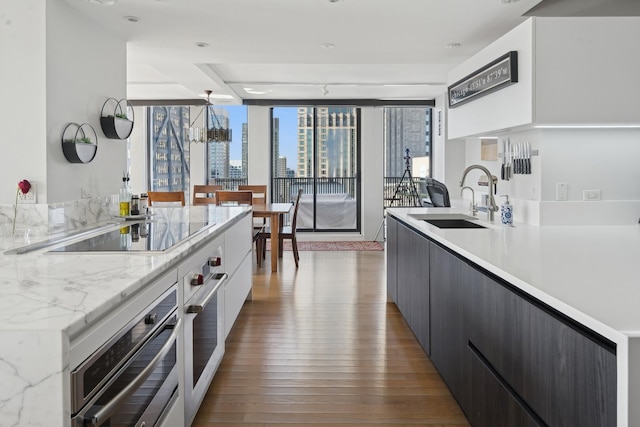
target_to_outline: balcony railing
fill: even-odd
[[[336,177],[334,178],[274,178],[272,193],[274,203],[291,202],[297,193],[299,188],[303,188],[303,194],[313,194],[315,189],[316,194],[346,194],[352,198],[356,199],[356,177]],[[415,202],[411,194],[410,182],[406,177],[403,182],[402,177],[384,177],[384,188],[383,192],[384,202],[384,207],[408,207],[415,206]],[[247,178],[211,178],[210,185],[222,185],[224,190],[237,190],[238,185],[247,185]],[[421,198],[428,197],[424,193],[424,178],[413,178],[417,191]],[[395,200],[391,200],[395,195]]]

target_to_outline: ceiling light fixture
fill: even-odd
[[[459,43],[450,43],[445,46],[445,48],[450,49],[455,49],[461,47],[461,44]]]
[[[125,19],[130,22],[135,23],[139,22],[141,19],[141,18],[134,16],[124,16],[124,20]]]
[[[335,47],[335,44],[331,43],[324,43],[320,45],[322,48],[326,49],[330,49]]]
[[[204,42],[195,42],[196,46],[201,48],[208,47],[209,45],[208,43]]]
[[[195,143],[224,142],[231,142],[232,136],[232,132],[228,125],[228,122],[223,126],[216,114],[210,103],[210,99],[212,92],[211,90],[204,90],[207,98],[205,106],[202,109],[191,124],[189,130],[189,138],[190,142]],[[201,115],[203,110],[205,112],[204,127],[200,127],[194,126],[196,122]],[[208,114],[211,113],[212,117]]]
[[[97,4],[105,6],[109,6],[113,5],[118,1],[116,0],[85,0],[90,3]]]
[[[520,0],[502,0],[500,1],[504,4],[510,4],[518,2]]]

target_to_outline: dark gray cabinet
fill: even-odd
[[[386,222],[387,237],[386,240],[386,267],[387,289],[388,297],[395,303],[397,303],[397,255],[398,251],[397,242],[397,235],[398,221],[397,221],[391,217],[387,217]]]
[[[388,263],[395,262],[388,271],[395,283],[397,305],[410,326],[474,427],[549,426],[616,426],[616,358],[615,344],[464,258],[399,221],[388,216]],[[395,244],[395,256],[391,251]]]
[[[469,296],[467,332],[469,342],[508,386],[527,404],[529,409],[548,425],[611,426],[616,425],[616,362],[615,349],[603,339],[598,338],[583,327],[563,318],[542,304],[499,282],[477,271],[469,289]]]
[[[430,301],[431,323],[431,359],[450,389],[455,398],[464,406],[468,393],[468,384],[464,383],[468,376],[468,361],[463,359],[468,358],[466,347],[467,342],[464,326],[465,305],[464,307],[465,290],[472,279],[473,271],[469,266],[463,263],[453,255],[436,244],[432,243],[430,250]]]
[[[397,306],[422,347],[429,355],[429,323],[430,319],[429,308],[429,241],[422,235],[398,222],[396,232],[397,245],[396,272],[397,294],[396,300]]]
[[[509,427],[530,427],[545,426],[535,418],[527,411],[526,406],[516,398],[477,353],[469,349],[469,361],[467,383],[471,399],[466,406],[465,411],[470,423],[474,426]]]

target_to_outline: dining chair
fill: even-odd
[[[238,190],[247,190],[252,191],[253,204],[261,203],[262,204],[266,203],[267,189],[267,185],[238,185]],[[254,229],[258,229],[264,227],[267,223],[267,218],[254,218]]]
[[[166,207],[174,206],[178,203],[185,207],[185,199],[183,191],[172,191],[168,192],[156,191],[148,191],[148,205],[151,206],[155,205],[158,206],[168,206]]]
[[[216,199],[215,195],[216,191],[224,190],[222,185],[193,185],[193,198],[192,205],[203,205],[214,204],[216,203]]]
[[[291,225],[282,227],[279,233],[279,254],[271,254],[271,256],[281,256],[283,252],[283,243],[285,239],[291,240],[292,249],[296,268],[299,266],[299,258],[296,234],[296,229],[297,217],[300,199],[304,189],[299,189],[295,202],[293,213],[291,219]],[[271,233],[269,227],[265,227],[263,231],[259,235],[258,239],[260,242],[257,246],[262,252],[262,257],[265,258],[266,254],[266,240],[270,238]]]
[[[267,185],[238,185],[238,190],[247,190],[252,191],[253,195],[253,204],[260,203],[266,203],[267,189]]]
[[[238,191],[234,191],[218,190],[215,194],[216,201],[216,205],[252,205],[253,201],[252,192],[247,190]]]

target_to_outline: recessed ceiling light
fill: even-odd
[[[117,0],[86,0],[87,2],[101,5],[106,6],[114,5],[115,4]]]
[[[200,48],[208,47],[209,45],[208,43],[204,42],[197,42],[195,43],[197,47],[202,47]]]
[[[448,49],[453,49],[461,47],[461,44],[457,43],[451,43],[444,46]]]
[[[518,2],[520,0],[502,0],[502,3],[505,4],[509,4]]]
[[[335,44],[331,43],[324,43],[320,45],[322,48],[326,49],[330,49],[335,47]]]
[[[340,1],[341,0],[329,0],[330,3],[336,3]]]
[[[136,23],[140,21],[141,19],[141,18],[134,16],[126,16],[123,18],[130,22]]]

